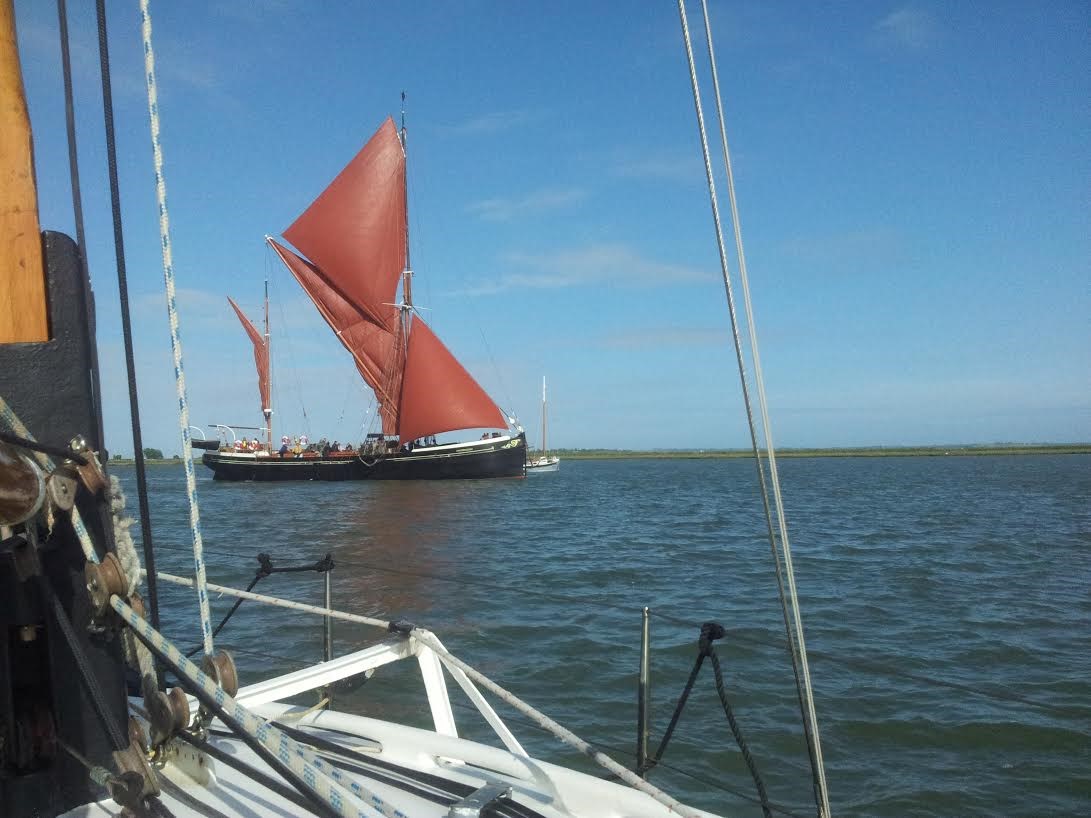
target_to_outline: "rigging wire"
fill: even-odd
[[[788,538],[766,404],[763,381],[760,375],[756,333],[749,304],[747,308],[751,349],[757,373],[757,388],[780,539],[780,558],[777,553],[777,540],[767,498],[764,473],[749,394],[749,387],[722,230],[718,202],[684,0],[678,0],[678,5],[708,186],[709,194],[743,397],[769,532],[789,647],[796,676],[804,733],[812,765],[816,805],[822,818],[830,814],[828,794],[809,669]],[[712,66],[725,160],[730,168],[708,12],[706,0],[702,0],[709,57]],[[737,247],[741,247],[741,235],[732,183],[730,187]],[[788,585],[788,595],[786,600],[781,581],[781,556]],[[789,606],[792,621],[789,625]]]
[[[129,398],[131,426],[135,461],[141,531],[144,546],[145,566],[155,573],[154,547],[148,496],[145,459],[143,450],[127,281],[126,263],[122,225],[109,57],[105,5],[104,0],[97,0],[96,9],[107,160],[121,316]],[[155,579],[149,578],[147,585],[152,623],[159,627],[158,590]],[[66,59],[66,86],[70,86],[70,61]],[[185,449],[189,450],[187,429],[184,433]],[[65,35],[63,51],[67,55],[68,41]],[[189,471],[192,471],[191,459],[187,457]],[[79,183],[74,182],[74,196]],[[67,36],[67,24],[64,29]]]
[[[786,577],[789,585],[795,624],[795,636],[798,642],[790,652],[797,693],[801,697],[800,706],[803,711],[805,697],[807,712],[803,718],[803,726],[813,772],[816,777],[816,802],[829,813],[828,794],[808,664],[808,660],[792,563],[790,547],[772,437],[755,323],[749,286],[748,272],[742,238],[732,166],[730,158],[707,0],[702,1],[705,28],[729,198],[751,354],[768,464],[773,491]],[[770,540],[776,559],[775,538],[770,531]],[[780,565],[777,560],[777,582],[781,586]],[[786,631],[791,641],[792,633],[786,620]],[[783,591],[781,587],[783,613],[787,618],[787,609],[783,607]],[[804,685],[800,685],[800,668],[803,673]],[[767,505],[767,496],[763,484],[762,493]],[[755,451],[759,464],[761,456]],[[759,470],[764,481],[764,472]]]
[[[288,329],[288,325],[283,298],[277,298],[277,308],[281,317],[281,325],[283,329],[283,346],[286,347],[289,360],[289,367],[292,371],[295,379],[296,395],[298,399],[303,420],[304,433],[311,437],[311,432],[307,410],[303,395],[302,383],[300,379],[300,368],[296,360],[291,335]],[[274,282],[274,286],[279,293],[279,289]],[[278,346],[280,340],[278,337]]]

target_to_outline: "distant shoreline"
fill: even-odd
[[[1091,444],[1028,444],[1024,445],[983,445],[899,447],[819,448],[785,448],[777,450],[777,457],[784,458],[849,457],[894,457],[1040,455],[1091,454]],[[730,459],[752,457],[752,451],[747,449],[661,450],[567,449],[551,449],[550,453],[569,460],[638,459]],[[164,465],[181,464],[181,458],[145,459],[147,465]],[[120,465],[133,465],[134,458],[115,458],[109,462]]]
[[[1052,444],[1048,445],[1009,445],[898,447],[824,448],[789,448],[777,449],[776,453],[779,458],[849,457],[963,456],[975,456],[1091,454],[1091,444]],[[753,451],[748,449],[664,450],[658,451],[620,450],[554,449],[549,452],[565,459],[727,459],[753,457]]]

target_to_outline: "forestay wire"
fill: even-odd
[[[702,0],[707,42],[717,104],[724,158],[727,167],[729,190],[737,251],[739,256],[752,359],[754,363],[757,391],[775,506],[776,532],[768,497],[750,396],[747,376],[723,234],[706,130],[684,0],[677,0],[685,45],[714,223],[743,397],[775,565],[782,609],[803,712],[803,720],[815,783],[815,798],[821,818],[830,815],[828,794],[798,599],[768,413],[752,310],[728,148],[723,120],[710,25],[706,0]],[[781,559],[788,588],[787,599],[781,580]],[[780,550],[778,554],[777,530],[780,538]]]
[[[204,653],[210,656],[213,652],[212,626],[206,587],[206,575],[195,476],[189,430],[190,425],[178,318],[162,154],[159,135],[160,130],[150,14],[147,0],[141,0],[142,35],[156,185],[164,273],[176,386],[179,405],[179,414],[192,538],[195,579],[199,604]]]

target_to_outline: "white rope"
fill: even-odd
[[[728,192],[746,316],[759,407],[764,435],[782,554],[798,648],[798,659],[802,671],[804,693],[810,726],[822,814],[828,816],[830,812],[827,784],[799,603],[796,587],[790,544],[777,467],[755,322],[753,314],[746,260],[743,245],[732,166],[729,152],[707,3],[702,0],[702,4],[723,153],[727,176]]]
[[[195,476],[189,430],[189,419],[176,298],[162,153],[159,135],[160,131],[154,56],[148,0],[141,0],[142,31],[152,146],[153,150],[164,274],[179,411],[184,466],[189,507],[196,583],[205,655],[211,655],[213,651],[212,627],[205,583],[206,575]]]
[[[247,599],[278,607],[296,610],[351,622],[389,629],[389,621],[335,610],[260,594],[211,583],[206,583],[206,587],[212,592],[243,599]],[[155,577],[166,582],[193,588],[194,579],[158,572]]]

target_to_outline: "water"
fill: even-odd
[[[434,630],[454,653],[628,765],[633,762],[640,608],[652,607],[653,749],[694,661],[699,622],[714,618],[730,630],[719,649],[732,704],[773,801],[796,814],[813,814],[810,779],[752,463],[739,460],[564,461],[561,472],[520,481],[320,484],[215,484],[202,473],[199,492],[210,580],[241,587],[252,578],[261,550],[283,566],[335,554],[334,603],[345,610],[411,620]],[[1059,815],[1091,812],[1091,458],[1084,456],[823,458],[783,460],[781,468],[833,809],[838,815]],[[729,815],[757,814],[753,785],[731,738],[707,664],[654,782],[695,805]],[[246,602],[218,641],[236,650],[244,684],[321,657],[320,620]],[[152,512],[161,570],[190,573],[189,532],[180,466],[149,469]],[[338,707],[425,724],[414,663],[400,663],[340,700]],[[166,587],[166,632],[185,644],[195,644],[197,613],[191,590]],[[289,574],[265,579],[256,590],[320,604],[323,584],[316,574]],[[533,754],[582,767],[583,761],[514,716],[512,728]],[[338,653],[357,648],[383,635],[339,623],[335,633]],[[455,708],[467,736],[485,739],[468,710]],[[120,467],[133,510],[136,506],[133,470]],[[231,600],[214,601],[217,622]]]

